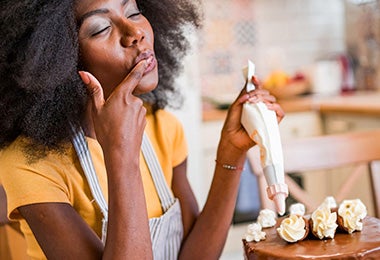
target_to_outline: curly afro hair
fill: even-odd
[[[32,141],[32,145],[48,150],[58,150],[70,140],[70,122],[78,123],[83,117],[88,96],[85,87],[77,74],[79,61],[78,30],[74,12],[75,0],[3,0],[0,12],[0,35],[1,39],[0,48],[0,149],[6,147],[20,135],[26,136]],[[189,48],[184,29],[187,24],[199,28],[201,19],[197,1],[183,0],[137,0],[138,5],[142,12],[151,23],[155,34],[155,50],[159,65],[159,85],[153,92],[142,95],[143,100],[152,105],[154,111],[161,109],[169,105],[173,95],[179,95],[179,91],[175,88],[174,83],[175,78],[182,68],[181,60]]]

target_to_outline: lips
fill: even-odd
[[[147,66],[144,72],[144,74],[146,74],[153,70],[156,67],[157,61],[155,57],[154,52],[150,50],[148,50],[141,53],[136,57],[135,61],[135,65],[139,63],[140,61],[145,60],[146,60],[147,64]]]

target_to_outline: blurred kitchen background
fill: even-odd
[[[178,80],[186,97],[184,106],[180,111],[174,110],[183,122],[189,143],[189,177],[200,206],[204,204],[213,173],[216,148],[226,109],[244,85],[244,80],[241,70],[250,58],[256,65],[256,73],[265,86],[275,94],[287,113],[286,117],[280,125],[282,138],[285,139],[347,131],[353,131],[380,127],[380,0],[208,0],[203,2],[204,14],[204,26],[200,32],[189,33],[194,47],[186,60],[184,73]],[[233,226],[222,259],[242,259],[241,237],[244,232],[245,223]],[[312,190],[316,185],[310,185],[307,180],[301,180],[305,188]],[[367,202],[367,194],[351,194]],[[257,192],[248,188],[254,202]],[[335,183],[339,181],[329,179],[323,181]],[[246,200],[241,202],[244,211]],[[248,205],[249,210],[256,206]]]

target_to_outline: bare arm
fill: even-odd
[[[217,153],[217,159],[219,163],[215,166],[214,176],[206,203],[201,213],[195,221],[191,230],[183,244],[180,254],[180,259],[218,259],[223,249],[232,218],[237,196],[241,172],[243,166],[246,158],[247,151],[255,144],[247,134],[240,122],[242,106],[246,101],[253,102],[262,101],[266,103],[270,109],[276,110],[279,122],[283,118],[284,114],[281,108],[275,102],[275,98],[266,91],[261,89],[256,78],[252,80],[258,88],[249,94],[243,90],[230,108],[224,125],[222,131]],[[223,168],[220,164],[227,164],[239,167],[235,170]]]
[[[145,115],[146,111],[141,100],[132,94],[133,89],[138,85],[146,65],[144,61],[139,63],[115,90],[108,99],[104,100],[102,89],[99,83],[91,74],[81,72],[81,77],[88,88],[91,96],[91,119],[94,123],[96,136],[103,149],[104,156],[107,173],[109,199],[107,240],[104,247],[98,237],[71,206],[67,204],[52,203],[34,204],[18,208],[21,214],[27,221],[36,237],[39,244],[48,258],[59,259],[152,259],[152,254],[148,218],[144,193],[139,166],[139,156],[143,132],[146,124]]]
[[[199,214],[199,208],[196,200],[187,178],[186,173],[187,163],[187,159],[185,161],[173,169],[172,189],[175,197],[179,199],[181,207],[183,225],[184,227],[184,238],[186,238],[192,229],[197,217]]]
[[[101,259],[103,248],[102,242],[98,237],[88,226],[73,208],[69,204],[61,203],[40,203],[19,207],[20,213],[27,221],[45,254],[48,259]]]

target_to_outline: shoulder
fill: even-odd
[[[9,146],[0,153],[0,181],[6,191],[8,199],[8,210],[12,218],[17,218],[19,217],[16,209],[20,206],[36,203],[51,202],[61,202],[70,203],[70,186],[68,182],[72,182],[69,177],[69,172],[72,170],[74,158],[70,152],[73,149],[68,149],[61,152],[49,152],[44,156],[35,158],[30,156],[27,151],[25,145],[28,141],[24,138],[18,138]]]
[[[32,168],[37,168],[42,165],[50,163],[54,163],[67,164],[69,158],[73,156],[73,150],[71,145],[64,146],[61,151],[48,151],[39,153],[35,151],[33,153],[30,149],[34,149],[33,146],[30,146],[30,140],[24,137],[19,137],[7,147],[0,151],[0,164],[6,166],[10,167],[20,165],[27,165]]]
[[[172,136],[170,135],[176,134],[180,134],[184,131],[182,123],[177,117],[175,114],[167,110],[161,109],[152,114],[148,114],[147,117],[148,125],[148,129],[150,129],[154,131],[154,132],[161,131],[162,131],[162,134]]]
[[[156,149],[156,151],[162,151],[162,154],[171,155],[173,160],[172,162],[175,166],[182,162],[186,158],[187,154],[187,144],[185,132],[182,123],[175,114],[169,111],[165,110],[159,110],[153,114],[149,114],[147,118],[148,123],[146,129],[147,133]]]
[[[170,111],[163,109],[159,109],[161,110],[156,111],[155,116],[157,118],[160,120],[167,120],[177,124],[177,123],[181,123],[180,122],[176,115]]]
[[[66,169],[71,165],[72,165],[75,159],[71,146],[66,147],[61,151],[48,152],[40,155],[34,154],[28,152],[27,139],[19,137],[9,146],[0,152],[0,163],[1,167],[0,172],[0,181],[15,183],[27,182],[28,178],[47,178],[51,180],[56,180],[64,181],[66,178]]]

